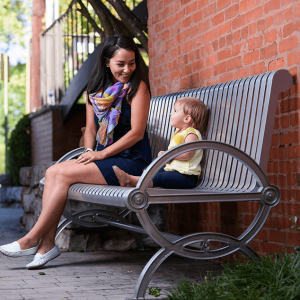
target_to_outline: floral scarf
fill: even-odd
[[[110,145],[113,141],[113,135],[114,129],[117,125],[121,111],[122,101],[124,97],[125,97],[130,86],[129,82],[125,84],[120,82],[116,82],[113,86],[111,82],[108,82],[105,89],[103,93],[92,94],[88,95],[91,102],[95,113],[98,118],[99,123],[99,127],[96,138],[97,142],[105,146]]]

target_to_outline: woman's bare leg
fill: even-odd
[[[96,184],[107,184],[104,178],[98,168],[93,162],[86,165],[81,164],[77,164],[75,160],[71,160],[51,167],[46,171],[45,186],[43,197],[43,206],[41,214],[36,224],[27,235],[18,241],[22,249],[27,249],[36,246],[41,238],[42,240],[38,253],[44,254],[54,247],[54,242],[57,226],[66,203],[67,192],[71,184],[78,182]]]
[[[113,169],[116,175],[121,186],[123,187],[127,186],[128,187],[135,187],[137,184],[140,178],[140,176],[134,176],[127,173],[122,170],[118,167],[117,166],[113,166]],[[149,185],[150,188],[154,187],[153,186],[153,182],[151,181]]]

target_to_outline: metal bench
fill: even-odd
[[[280,190],[275,186],[270,184],[265,174],[267,167],[272,134],[279,92],[288,91],[292,85],[292,77],[286,69],[272,72],[233,81],[152,98],[148,123],[148,132],[154,160],[145,170],[136,188],[94,185],[77,183],[69,188],[68,195],[69,199],[120,207],[119,213],[97,209],[71,213],[64,211],[65,220],[58,227],[57,236],[72,222],[80,225],[97,227],[106,224],[129,230],[133,233],[139,247],[144,248],[138,233],[146,233],[162,247],[156,252],[143,269],[137,283],[134,296],[126,299],[144,299],[147,287],[155,271],[166,258],[173,253],[185,257],[202,260],[219,258],[238,251],[255,260],[258,256],[248,245],[264,224],[272,207],[280,202]],[[152,222],[147,212],[149,205],[158,204],[179,203],[228,202],[247,202],[250,201],[257,202],[259,207],[256,217],[245,231],[238,238],[220,233],[210,232],[199,232],[182,236],[177,236],[159,231]],[[175,100],[184,96],[191,96],[201,99],[210,109],[210,120],[204,140],[181,145],[156,158],[158,150],[166,150],[173,131],[169,124],[169,115],[174,105]],[[148,188],[149,183],[158,170],[167,162],[181,153],[201,148],[206,151],[201,181],[197,187],[189,190]],[[82,152],[82,147],[66,154],[57,163],[74,158]],[[135,212],[142,226],[131,225],[126,218],[131,212]],[[86,220],[86,216],[93,217],[91,222]],[[214,243],[220,246],[211,247]],[[40,180],[43,188],[44,180]]]

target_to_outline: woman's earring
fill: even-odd
[[[108,68],[109,68],[109,66],[105,66]]]

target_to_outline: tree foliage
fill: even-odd
[[[0,0],[0,14],[1,16],[0,21],[0,40],[6,44],[6,52],[12,43],[19,45],[24,46],[25,43],[24,38],[27,33],[27,26],[30,21],[30,4],[29,0],[22,1],[20,0]]]

